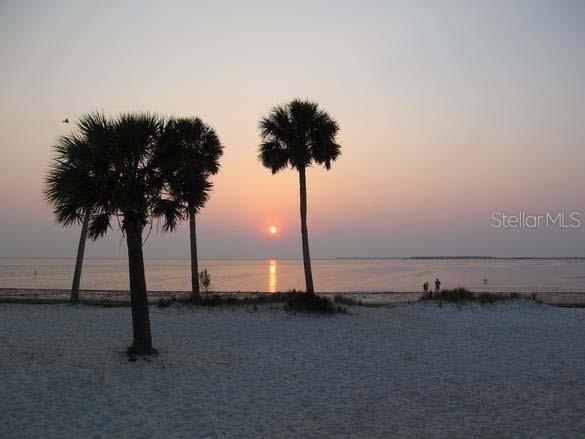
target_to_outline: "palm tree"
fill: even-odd
[[[71,302],[79,302],[79,293],[81,274],[89,223],[93,206],[96,201],[92,198],[100,184],[103,173],[107,166],[105,162],[106,157],[102,154],[107,128],[107,122],[104,116],[98,113],[83,115],[77,125],[78,131],[69,135],[60,138],[54,148],[56,154],[46,178],[46,184],[44,192],[46,198],[53,207],[54,213],[57,221],[67,227],[77,223],[82,224],[70,297]]]
[[[89,228],[90,237],[95,238],[105,235],[110,227],[112,217],[117,219],[126,238],[128,255],[133,333],[133,343],[127,351],[134,354],[148,354],[156,352],[152,345],[147,292],[144,268],[142,232],[149,221],[160,196],[162,185],[156,155],[163,130],[163,122],[159,117],[148,114],[123,114],[111,123],[111,136],[109,152],[109,166],[107,177],[99,189]]]
[[[267,116],[263,117],[259,123],[260,134],[262,142],[259,147],[259,159],[265,167],[269,168],[273,175],[289,166],[299,172],[301,230],[304,268],[307,293],[314,294],[314,290],[311,267],[307,223],[306,176],[306,169],[314,163],[322,165],[329,170],[333,161],[340,155],[340,145],[336,143],[336,136],[339,130],[337,122],[324,111],[320,109],[317,103],[309,101],[294,100],[284,105],[274,107]]]
[[[156,214],[166,218],[164,231],[172,230],[175,224],[174,218],[189,218],[190,233],[192,299],[198,299],[200,295],[196,231],[196,216],[200,209],[204,207],[212,187],[209,177],[216,174],[219,170],[219,160],[223,153],[223,147],[214,129],[207,125],[199,118],[181,118],[167,121],[159,156],[161,161],[160,165],[161,173],[165,180],[168,197],[159,201]]]
[[[173,229],[181,218],[179,203],[167,197],[164,186],[169,186],[165,173],[169,165],[164,159],[163,152],[169,150],[169,145],[177,142],[174,125],[166,123],[159,117],[147,114],[125,114],[112,121],[99,114],[82,117],[80,124],[80,132],[60,139],[56,147],[57,155],[48,174],[45,195],[53,205],[57,221],[67,226],[79,222],[89,216],[84,232],[92,241],[104,236],[111,227],[112,219],[116,219],[126,239],[128,254],[133,332],[133,343],[127,351],[134,354],[148,354],[156,352],[152,345],[147,292],[144,268],[142,232],[153,216],[164,214],[163,230]]]

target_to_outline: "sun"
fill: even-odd
[[[270,226],[269,228],[269,232],[271,235],[275,235],[276,234],[278,230],[276,226]]]

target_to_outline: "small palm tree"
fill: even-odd
[[[287,104],[273,108],[268,115],[262,118],[259,123],[260,134],[262,142],[259,147],[259,158],[263,165],[271,170],[273,175],[289,166],[299,172],[301,230],[304,268],[307,293],[314,294],[314,289],[311,266],[307,225],[306,174],[306,169],[314,163],[322,165],[329,170],[333,161],[340,155],[340,145],[336,143],[336,136],[339,130],[337,122],[332,118],[314,102],[298,100],[294,100]]]
[[[163,230],[173,230],[175,223],[172,218],[188,218],[190,230],[191,274],[192,294],[193,299],[200,298],[200,289],[198,263],[196,229],[196,216],[208,199],[212,184],[209,180],[209,176],[217,174],[219,170],[219,160],[223,153],[223,147],[214,129],[198,118],[180,118],[167,121],[159,155],[160,161],[161,175],[165,180],[168,197],[159,201],[156,214],[167,218]]]
[[[94,196],[102,181],[104,172],[107,168],[107,158],[104,153],[107,136],[108,125],[104,115],[97,113],[82,116],[77,125],[77,132],[60,138],[54,148],[57,155],[52,162],[46,181],[44,193],[46,198],[53,207],[54,213],[57,221],[67,227],[78,223],[82,224],[72,285],[70,299],[73,303],[79,301],[79,292],[81,275],[85,246],[92,210],[96,201]]]

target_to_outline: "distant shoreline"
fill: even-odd
[[[512,257],[478,256],[421,256],[399,257],[367,256],[363,257],[353,256],[339,256],[337,257],[314,257],[313,260],[585,260],[585,256],[549,257],[522,257],[524,256]],[[231,257],[205,257],[199,259],[206,260],[229,261],[264,261],[268,260],[291,261],[302,261],[302,257],[296,258],[284,257],[280,258],[276,257],[258,257],[254,258],[248,257],[237,258]],[[0,260],[70,260],[75,259],[74,256],[46,257],[18,257],[0,256]],[[153,261],[188,261],[190,257],[178,258],[153,258],[145,257],[144,260]],[[88,257],[84,260],[101,260],[105,261],[112,260],[118,260],[125,261],[126,257]]]
[[[585,260],[585,257],[580,257],[576,256],[572,257],[504,257],[482,256],[414,256],[410,257],[336,257],[335,260]]]

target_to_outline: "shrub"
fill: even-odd
[[[186,305],[190,305],[204,307],[229,306],[255,306],[263,304],[278,303],[286,302],[288,298],[288,294],[284,293],[276,293],[272,294],[246,295],[233,295],[211,294],[194,298],[196,299],[189,298],[189,300],[184,302]]]
[[[211,277],[208,272],[206,268],[200,272],[199,276],[200,284],[204,289],[206,294],[208,293],[208,289],[210,285],[211,281]]]
[[[346,309],[340,306],[336,306],[334,302],[331,298],[305,293],[289,293],[284,309],[289,312],[303,312],[324,314],[343,313],[347,313]]]
[[[186,306],[201,307],[252,307],[253,311],[258,311],[258,306],[269,304],[284,303],[284,309],[289,312],[302,312],[326,314],[339,313],[348,313],[345,308],[336,304],[332,298],[308,294],[303,292],[290,292],[288,293],[278,293],[251,295],[233,295],[211,294],[195,298],[181,299],[178,300]],[[357,304],[360,303],[350,299],[351,303],[346,299],[345,304]],[[163,298],[159,302],[159,306],[169,306],[165,303],[161,305]]]
[[[157,306],[160,308],[170,307],[176,300],[175,296],[172,296],[167,298],[167,297],[160,298],[157,303]]]
[[[338,304],[350,306],[359,306],[363,305],[362,301],[358,299],[358,300],[354,299],[353,297],[341,294],[336,294],[333,299],[336,304]]]
[[[481,304],[493,304],[499,302],[511,300],[515,300],[523,298],[519,293],[504,294],[502,293],[474,293],[463,287],[450,290],[443,290],[437,293],[433,293],[432,296],[427,295],[422,299],[429,300],[438,301],[440,304],[444,302],[459,303],[466,303],[473,302]]]

